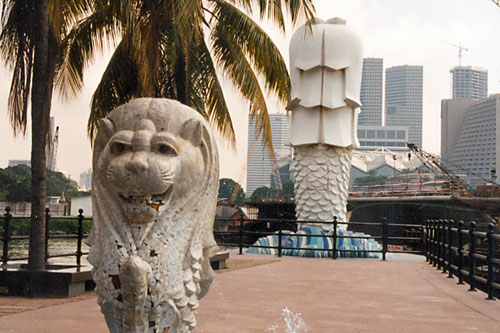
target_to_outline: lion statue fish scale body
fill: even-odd
[[[90,246],[89,261],[94,267],[93,272],[99,303],[110,332],[162,332],[167,328],[169,332],[191,332],[196,325],[195,316],[199,298],[203,297],[211,284],[214,274],[210,266],[209,255],[217,250],[212,231],[218,186],[218,152],[207,123],[199,113],[173,100],[145,98],[133,100],[126,104],[118,107],[101,120],[98,133],[94,143],[93,162],[93,191],[92,195],[94,224],[88,241]]]

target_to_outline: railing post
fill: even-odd
[[[493,283],[496,281],[494,281],[493,258],[493,245],[494,240],[492,236],[494,226],[491,222],[489,225],[488,223],[488,230],[486,235],[487,239],[488,247],[487,261],[488,271],[487,285],[488,295],[487,299],[490,300],[494,300],[493,294],[494,290]]]
[[[427,220],[427,227],[429,230],[429,232],[427,236],[428,242],[429,243],[426,247],[428,253],[429,259],[429,264],[432,264],[433,261],[432,254],[433,256],[432,251],[434,245],[434,241],[432,238],[432,220],[428,219],[430,220]]]
[[[454,221],[449,219],[448,224],[448,247],[447,245],[448,251],[448,263],[447,267],[448,271],[448,278],[453,278],[452,266],[453,254],[452,248],[453,240],[453,234],[452,229],[454,226]]]
[[[10,222],[12,218],[12,216],[10,213],[11,209],[10,207],[6,207],[5,209],[6,213],[4,215],[3,240],[4,238],[3,245],[3,253],[2,257],[3,265],[7,265],[8,263],[8,257],[9,259],[8,253],[10,237]]]
[[[332,259],[337,259],[337,250],[336,252],[337,244],[337,216],[334,216],[333,222],[332,239]]]
[[[447,269],[446,268],[446,234],[447,220],[441,220],[441,257],[442,273],[446,273]]]
[[[431,228],[432,234],[432,242],[431,246],[432,250],[432,254],[431,259],[432,257],[432,263],[433,267],[436,267],[437,266],[437,262],[436,258],[437,254],[437,227],[436,229],[437,224],[437,220],[432,220],[432,230]]]
[[[443,219],[442,221],[441,219],[441,255],[442,259],[441,263],[442,267],[442,273],[446,273],[447,271],[447,266],[446,261],[447,263],[447,231],[448,221],[447,219]]]
[[[48,252],[49,244],[49,225],[51,216],[50,213],[50,209],[47,207],[45,210],[45,262],[46,264],[49,258],[49,250]]]
[[[441,249],[442,251],[441,245],[442,237],[441,239],[442,233],[441,235],[442,220],[440,219],[436,221],[436,252],[437,270],[441,270],[441,256],[442,254]]]
[[[77,267],[81,267],[82,246],[83,232],[83,219],[84,221],[83,209],[80,208],[78,211],[79,212],[78,219],[78,231],[77,246],[76,259],[76,263]]]
[[[243,253],[243,216],[240,216],[239,227],[239,254],[242,255]]]
[[[469,291],[475,291],[475,281],[474,277],[475,273],[475,260],[474,256],[475,252],[475,235],[474,235],[476,223],[475,222],[471,222],[469,228],[469,256],[468,254],[469,260],[469,282],[470,286]]]
[[[463,263],[463,239],[462,230],[464,225],[464,221],[459,221],[458,224],[458,265],[457,263],[458,269],[458,284],[463,284],[463,277],[462,273]]]
[[[430,241],[429,232],[429,220],[427,220],[425,221],[424,232],[424,249],[426,258],[426,262],[429,262],[430,264],[429,247],[429,239]]]
[[[279,225],[278,236],[278,257],[281,257],[282,255],[282,218],[280,217],[278,221]]]
[[[382,224],[382,239],[383,245],[382,256],[382,260],[385,261],[386,259],[387,248],[388,242],[388,225],[387,218],[384,218]]]

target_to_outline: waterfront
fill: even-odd
[[[50,255],[72,254],[75,253],[76,255],[77,243],[77,239],[64,239],[54,238],[49,240],[49,248],[48,250]],[[13,258],[24,257],[28,257],[29,239],[23,239],[21,240],[11,240],[9,243],[9,257]],[[76,256],[69,256],[65,257],[50,258],[49,263],[68,264],[76,264]],[[89,247],[83,241],[82,246],[82,252],[86,253],[89,251]],[[82,264],[88,264],[86,255],[82,257]]]

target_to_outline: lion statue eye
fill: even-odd
[[[121,142],[116,142],[111,145],[111,150],[112,154],[117,155],[129,150],[130,146]]]
[[[176,155],[177,153],[175,149],[169,145],[165,144],[160,144],[157,149],[159,153],[163,154],[172,155]]]

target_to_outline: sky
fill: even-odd
[[[440,104],[442,99],[451,97],[451,78],[449,70],[458,64],[458,49],[447,43],[460,44],[469,49],[463,53],[462,64],[487,68],[489,75],[489,94],[500,92],[500,11],[490,0],[316,0],[317,17],[323,18],[340,17],[346,19],[348,24],[362,39],[365,57],[384,58],[384,68],[401,65],[422,65],[424,69],[423,96],[423,149],[433,153],[440,153]],[[85,87],[76,99],[64,102],[55,93],[51,115],[55,117],[56,123],[60,128],[57,161],[57,169],[78,181],[80,173],[91,167],[91,146],[86,131],[90,100],[111,55],[109,50],[98,56],[85,73]],[[221,177],[231,178],[244,185],[246,180],[246,168],[248,107],[235,90],[226,85],[226,95],[237,138],[237,146],[233,148],[220,141]],[[7,103],[11,74],[7,68],[0,68],[0,168],[6,168],[10,159],[30,159],[30,131],[24,136],[14,137],[7,115]],[[291,26],[284,35],[267,23],[261,22],[274,40],[284,57],[288,62],[288,42],[295,28]],[[284,112],[284,106],[271,101],[268,106],[271,113]]]

